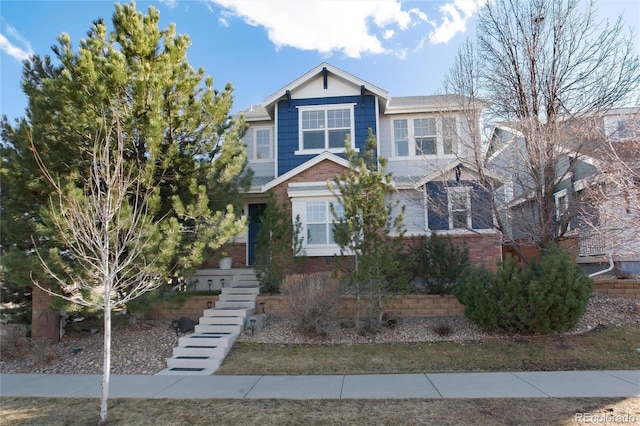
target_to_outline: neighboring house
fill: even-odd
[[[614,262],[619,270],[632,274],[640,274],[640,217],[638,195],[640,184],[640,108],[617,108],[609,111],[599,119],[582,119],[577,126],[575,120],[567,124],[567,134],[572,134],[572,129],[577,129],[573,140],[566,143],[560,153],[556,169],[556,185],[553,194],[553,221],[548,232],[563,234],[568,247],[573,247],[579,263],[590,273],[597,273],[611,268]],[[537,220],[537,210],[531,196],[533,184],[530,174],[521,172],[525,166],[523,159],[528,155],[524,146],[524,141],[515,124],[500,123],[493,128],[487,152],[488,162],[494,171],[512,176],[502,189],[505,210],[510,213],[509,237],[525,244],[530,235],[530,226]]]
[[[370,128],[378,139],[378,154],[388,159],[387,171],[392,173],[397,197],[406,208],[404,223],[408,240],[423,237],[433,230],[463,240],[470,246],[472,262],[492,268],[501,256],[501,236],[492,231],[492,216],[481,190],[475,182],[477,175],[465,160],[465,137],[471,129],[477,130],[479,110],[473,114],[474,120],[467,120],[458,98],[450,96],[423,96],[393,97],[384,90],[327,63],[323,63],[277,91],[260,105],[256,105],[243,112],[249,128],[244,138],[249,164],[254,173],[252,186],[245,198],[245,212],[251,220],[247,234],[236,239],[234,266],[251,266],[260,221],[254,220],[264,208],[270,191],[289,201],[295,218],[298,214],[303,225],[302,238],[310,270],[332,269],[333,257],[341,253],[332,236],[332,215],[328,206],[336,201],[326,183],[335,177],[348,171],[349,165],[343,154],[345,138],[349,135],[355,149],[363,149]]]

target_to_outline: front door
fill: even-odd
[[[248,265],[253,265],[255,262],[255,250],[258,240],[258,235],[262,221],[263,214],[266,208],[266,204],[249,204],[248,209],[249,226],[248,227]]]

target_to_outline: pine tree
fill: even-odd
[[[152,213],[156,219],[162,218],[163,238],[159,260],[165,266],[167,275],[179,274],[202,261],[205,254],[244,230],[246,221],[238,216],[238,195],[247,184],[246,157],[241,138],[246,128],[243,120],[230,118],[233,88],[229,83],[220,91],[213,88],[213,79],[201,69],[195,70],[187,61],[188,36],[176,34],[175,25],[160,30],[158,10],[150,8],[145,16],[132,4],[116,6],[113,16],[113,31],[109,33],[104,20],[97,20],[75,51],[68,35],[62,34],[53,48],[54,56],[34,56],[24,65],[22,86],[28,98],[27,114],[13,125],[2,119],[2,167],[0,179],[2,201],[1,230],[3,282],[2,295],[24,300],[30,293],[31,277],[25,273],[25,265],[30,265],[36,279],[42,279],[42,271],[34,260],[34,239],[44,256],[59,244],[47,225],[46,206],[52,187],[42,176],[32,154],[31,143],[56,182],[86,174],[91,165],[93,144],[105,127],[116,121],[125,139],[123,158],[139,170],[139,179],[145,187],[158,191],[159,200]]]
[[[206,250],[213,250],[245,230],[245,219],[237,217],[235,203],[245,177],[246,154],[241,138],[245,128],[244,121],[231,119],[232,87],[228,84],[223,91],[214,90],[212,77],[206,77],[203,69],[195,71],[187,61],[188,36],[176,34],[174,24],[165,30],[158,29],[159,12],[151,7],[145,16],[133,4],[116,6],[111,34],[102,19],[95,22],[76,52],[67,34],[60,35],[54,58],[34,56],[23,67],[23,88],[29,99],[27,115],[12,126],[3,117],[1,186],[2,202],[2,270],[7,284],[2,289],[18,296],[34,282],[77,304],[103,309],[105,325],[103,391],[99,423],[106,423],[110,349],[110,310],[164,282],[165,278],[200,263]],[[24,274],[26,265],[33,268],[31,276]]]
[[[335,178],[331,186],[333,192],[342,208],[339,214],[335,204],[331,203],[331,210],[334,217],[334,236],[336,243],[340,246],[342,255],[353,256],[355,267],[347,269],[346,275],[355,293],[356,299],[356,328],[362,331],[362,295],[367,297],[366,325],[375,329],[382,324],[385,295],[406,289],[409,281],[405,260],[407,256],[402,256],[402,241],[404,234],[403,222],[404,206],[400,207],[399,202],[391,203],[389,198],[395,193],[391,173],[385,173],[387,160],[376,155],[377,140],[370,129],[368,139],[361,156],[352,148],[350,140],[346,141],[345,155],[350,164],[350,171]],[[398,209],[398,214],[394,215],[394,209]]]
[[[417,259],[417,269],[418,275],[424,277],[427,294],[449,294],[453,292],[455,287],[469,263],[469,255],[468,247],[459,248],[453,241],[450,236],[442,237],[438,237],[434,231],[418,248]]]

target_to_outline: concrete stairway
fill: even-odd
[[[234,286],[223,288],[214,308],[204,310],[203,315],[196,326],[193,333],[185,335],[179,338],[178,347],[174,348],[172,357],[167,359],[167,368],[161,371],[156,375],[209,375],[213,373],[219,368],[239,334],[244,330],[249,316],[255,313],[256,296],[259,292],[259,286],[254,273],[244,272],[239,280],[234,278],[230,283]]]

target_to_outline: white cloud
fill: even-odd
[[[33,53],[30,43],[21,36],[14,28],[9,25],[3,24],[6,34],[19,43],[22,47],[18,46],[3,34],[0,34],[0,51],[4,52],[8,55],[20,61],[28,59]]]
[[[178,2],[178,0],[160,0],[158,1],[162,4],[165,4],[168,8],[172,9],[176,7]]]
[[[402,4],[399,0],[357,1],[319,0],[296,1],[288,0],[254,1],[209,0],[231,11],[250,25],[264,27],[267,31],[268,37],[277,48],[290,47],[305,50],[315,50],[322,54],[329,55],[335,52],[343,52],[347,57],[359,58],[362,54],[399,53],[383,43],[399,31],[404,31],[415,24],[416,16],[420,19],[416,11],[402,10]]]
[[[451,3],[445,4],[438,9],[442,12],[442,22],[439,24],[434,23],[435,29],[429,34],[429,39],[432,44],[446,43],[454,37],[458,33],[466,31],[466,25],[479,8],[486,1],[482,0],[455,0]]]

